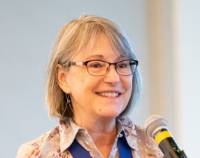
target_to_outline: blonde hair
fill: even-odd
[[[66,95],[59,86],[57,80],[57,64],[60,64],[68,69],[70,68],[69,64],[73,57],[80,52],[83,48],[91,49],[96,39],[100,33],[105,34],[108,38],[114,49],[121,54],[131,57],[132,59],[136,59],[134,54],[133,49],[128,38],[123,30],[115,23],[107,19],[101,17],[84,15],[77,19],[70,22],[63,27],[60,32],[57,39],[51,55],[48,67],[47,76],[47,101],[49,108],[49,112],[50,116],[55,117],[61,118],[64,113],[64,117],[72,117],[73,115],[70,107],[66,106]],[[126,115],[131,112],[140,97],[141,91],[141,79],[138,67],[134,73],[133,80],[133,87],[131,97],[127,106],[125,110],[120,115]]]

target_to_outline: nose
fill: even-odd
[[[106,75],[104,77],[104,82],[112,84],[115,84],[119,82],[120,80],[119,74],[118,74],[116,70],[115,65],[110,65],[110,67],[108,67],[108,71]]]

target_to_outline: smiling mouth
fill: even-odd
[[[101,92],[97,93],[98,95],[106,97],[117,97],[122,93],[110,92],[104,92],[100,93]]]

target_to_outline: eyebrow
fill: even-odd
[[[92,55],[86,58],[86,60],[95,59],[93,58],[98,59],[105,59],[103,55],[99,54],[95,55]],[[118,56],[116,59],[117,60],[118,60],[122,58],[122,59],[127,57],[123,55]]]

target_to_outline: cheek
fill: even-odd
[[[69,86],[71,86],[72,87],[82,83],[84,80],[84,78],[86,78],[84,71],[85,70],[83,70],[79,68],[79,69],[75,67],[76,68],[72,67],[69,72],[67,78],[67,79]]]
[[[87,71],[81,70],[83,71],[74,71],[69,74],[69,80],[68,80],[71,91],[71,93],[77,94],[82,93],[82,95],[83,95],[89,91],[90,89],[90,92],[93,86],[94,88],[95,83],[95,79],[91,77],[93,77],[94,76],[89,76]]]
[[[132,92],[132,91],[133,86],[132,88],[133,84],[132,81],[133,83],[132,78],[131,76],[130,78],[128,78],[124,80],[124,84],[127,90]]]
[[[129,101],[130,98],[132,93],[133,87],[133,82],[131,77],[130,79],[128,79],[126,80],[125,85],[127,92],[126,99]]]

